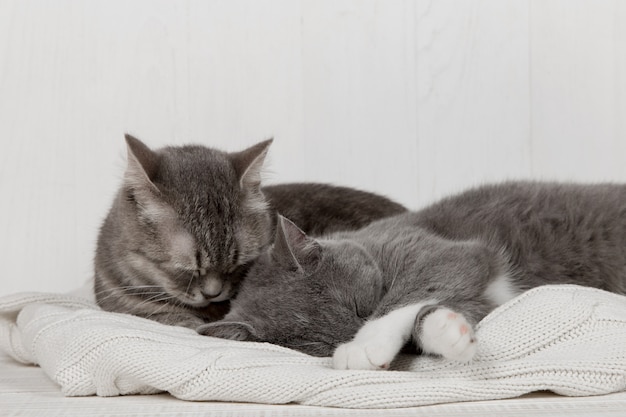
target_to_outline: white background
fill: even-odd
[[[129,131],[154,147],[193,142],[235,151],[273,135],[267,182],[322,181],[377,191],[416,209],[441,196],[482,182],[518,178],[626,181],[626,1],[611,0],[414,0],[156,1],[0,0],[0,295],[24,290],[67,291],[82,284],[91,274],[96,234],[124,170],[124,132]]]

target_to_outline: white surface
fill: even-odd
[[[3,416],[20,417],[42,417],[129,416],[134,415],[203,417],[210,416],[214,417],[309,416],[368,416],[381,417],[381,410],[358,410],[316,407],[297,405],[274,405],[210,402],[189,402],[176,399],[167,394],[130,396],[106,398],[102,397],[64,397],[56,384],[49,380],[40,368],[16,363],[0,352],[0,404]],[[594,397],[563,397],[543,392],[530,394],[519,398],[504,400],[446,404],[409,408],[384,410],[384,415],[392,417],[409,416],[458,416],[462,417],[479,416],[529,417],[562,415],[567,417],[612,416],[622,416],[626,407],[626,392]]]
[[[392,366],[391,371],[332,370],[330,358],[318,358],[270,344],[232,341],[200,336],[190,329],[167,326],[137,317],[92,309],[86,300],[53,294],[31,293],[0,299],[0,348],[22,362],[38,364],[67,396],[145,394],[166,391],[178,398],[188,400],[244,402],[271,404],[297,404],[349,408],[395,408],[453,402],[511,398],[534,391],[547,390],[570,396],[587,396],[625,391],[626,384],[626,297],[589,288],[573,286],[546,286],[529,291],[497,309],[482,321],[477,328],[478,350],[473,362],[464,364],[430,356],[401,356]]]
[[[445,194],[482,181],[510,178],[546,178],[625,181],[626,173],[626,2],[615,0],[489,0],[485,1],[371,0],[227,0],[215,1],[119,0],[82,2],[70,0],[0,0],[0,251],[4,274],[0,295],[24,290],[67,291],[89,278],[97,230],[122,175],[124,147],[122,133],[129,131],[155,146],[196,141],[234,151],[272,135],[276,138],[270,153],[269,181],[326,181],[384,193],[415,209]]]
[[[0,404],[3,416],[20,417],[42,417],[129,416],[133,415],[204,417],[208,416],[217,417],[325,416],[381,417],[381,410],[358,410],[305,406],[293,404],[285,405],[273,405],[212,402],[191,402],[178,400],[168,394],[115,397],[64,397],[56,384],[49,380],[41,369],[37,367],[18,364],[0,352]],[[592,397],[565,397],[544,392],[530,394],[515,399],[446,404],[409,408],[384,410],[384,415],[392,417],[409,416],[437,416],[460,417],[481,416],[528,417],[561,415],[569,417],[610,416],[622,416],[626,407],[626,392]]]

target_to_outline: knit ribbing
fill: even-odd
[[[509,398],[538,390],[550,390],[560,394],[574,396],[603,394],[626,389],[626,297],[594,289],[568,285],[540,287],[525,293],[495,310],[478,325],[477,332],[479,347],[475,360],[469,364],[460,364],[429,356],[400,356],[390,371],[339,371],[331,369],[329,358],[317,358],[271,344],[223,340],[198,335],[192,330],[170,326],[128,315],[105,312],[86,300],[62,295],[30,293],[0,298],[0,348],[19,361],[37,364],[70,396],[100,395],[109,396],[167,391],[179,398],[189,400],[210,400],[280,404],[294,402],[310,405],[358,408],[380,408],[405,407],[446,402]]]

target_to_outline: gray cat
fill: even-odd
[[[281,219],[273,246],[264,253],[250,270],[225,320],[200,327],[199,333],[231,339],[271,342],[318,356],[333,356],[334,367],[341,369],[385,369],[408,341],[422,352],[441,355],[452,360],[469,361],[477,348],[472,327],[492,310],[528,289],[545,284],[576,284],[594,287],[622,294],[626,293],[626,185],[584,185],[520,182],[480,187],[441,201],[425,209],[378,221],[358,231],[337,233],[316,241],[286,219]]]
[[[134,137],[127,135],[128,163],[123,183],[100,230],[95,259],[95,293],[98,304],[105,310],[133,314],[166,323],[194,328],[203,323],[221,318],[229,308],[228,300],[233,296],[241,279],[253,261],[271,241],[276,220],[275,209],[286,213],[305,230],[314,234],[329,231],[356,229],[383,217],[407,211],[404,207],[380,196],[348,188],[319,184],[290,184],[260,188],[260,172],[271,141],[262,142],[238,153],[228,153],[201,146],[168,147],[154,151]]]

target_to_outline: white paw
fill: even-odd
[[[438,354],[448,359],[464,362],[470,361],[474,356],[476,352],[476,341],[473,330],[471,326],[462,315],[446,308],[440,308],[424,318],[422,325],[422,330],[420,340],[422,348],[424,352]]]
[[[377,342],[352,341],[341,345],[337,348],[333,356],[333,368],[343,370],[347,369],[354,370],[377,370],[388,369],[398,350],[390,344],[384,344]]]

